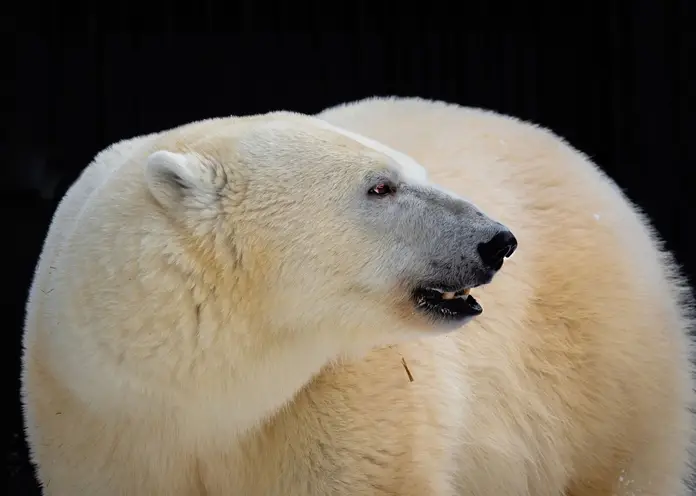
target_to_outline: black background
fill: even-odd
[[[542,5],[509,7],[503,2],[414,5],[351,2],[310,6],[229,3],[229,12],[210,2],[200,2],[186,10],[159,5],[156,16],[135,19],[125,5],[70,12],[57,5],[23,3],[24,13],[3,19],[3,33],[16,49],[15,66],[8,62],[4,69],[9,116],[3,118],[2,164],[9,173],[2,185],[4,218],[12,224],[5,245],[10,247],[9,280],[5,282],[3,343],[10,369],[7,469],[10,477],[9,494],[36,494],[23,440],[18,396],[20,344],[26,293],[50,218],[63,192],[98,151],[115,141],[207,117],[285,109],[313,113],[335,104],[374,95],[422,96],[509,113],[552,129],[593,158],[645,210],[693,282],[696,277],[696,143],[696,3],[691,0],[563,3],[555,10]]]

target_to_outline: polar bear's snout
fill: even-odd
[[[517,248],[517,239],[509,228],[487,215],[472,203],[436,186],[412,186],[404,189],[403,193],[411,198],[410,202],[404,201],[403,216],[410,220],[402,222],[404,239],[409,239],[414,251],[419,254],[424,265],[416,265],[413,270],[411,299],[416,309],[433,321],[451,323],[462,323],[482,313],[482,307],[471,293],[471,289],[490,283],[503,265],[505,259],[513,254]]]

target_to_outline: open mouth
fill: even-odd
[[[454,292],[445,291],[435,287],[420,288],[415,290],[412,295],[416,308],[420,311],[440,320],[454,321],[463,320],[480,315],[484,311],[477,301],[470,293],[470,289],[464,289]]]

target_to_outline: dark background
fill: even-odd
[[[374,2],[370,8],[358,2],[313,8],[231,4],[227,13],[210,2],[200,2],[186,12],[169,5],[151,19],[133,19],[125,7],[68,13],[56,6],[24,4],[25,12],[3,20],[3,34],[16,50],[15,65],[5,65],[9,114],[3,120],[2,160],[9,177],[2,183],[4,219],[11,221],[9,279],[5,282],[3,347],[10,365],[9,411],[7,460],[10,494],[36,494],[23,439],[18,393],[21,336],[26,293],[51,215],[64,191],[99,150],[118,140],[213,116],[256,113],[282,109],[313,113],[335,104],[374,95],[420,96],[491,109],[528,119],[555,131],[594,159],[645,210],[693,282],[696,277],[696,143],[696,2],[691,0],[599,2],[581,7],[562,2],[563,10],[521,7],[511,10],[499,1],[494,6],[461,3],[454,6],[421,5],[408,12]]]

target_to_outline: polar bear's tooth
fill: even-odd
[[[464,299],[465,299],[469,296],[470,292],[470,289],[465,289],[455,293],[455,298]]]

